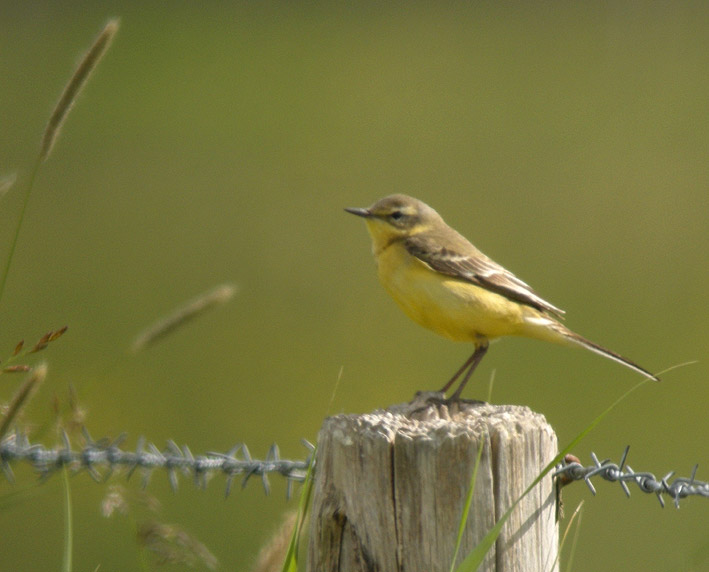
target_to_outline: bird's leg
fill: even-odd
[[[444,386],[439,392],[445,394],[446,392],[454,383],[460,376],[471,364],[476,357],[478,350],[477,345],[474,352],[466,361],[460,368]]]
[[[453,402],[459,400],[463,389],[470,378],[473,372],[484,356],[488,349],[488,344],[486,340],[484,343],[477,345],[475,350],[471,357],[467,360],[465,365],[469,366],[460,384],[449,400]],[[459,371],[454,378],[454,379],[459,376],[461,372]],[[451,385],[452,381],[447,384],[446,389]]]

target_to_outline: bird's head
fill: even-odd
[[[401,194],[396,194],[385,197],[367,208],[344,208],[348,212],[364,218],[373,241],[375,251],[386,246],[396,239],[403,238],[428,230],[435,224],[442,222],[440,215],[432,208],[418,199]]]

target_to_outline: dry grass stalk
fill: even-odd
[[[130,489],[120,484],[113,484],[109,486],[108,491],[101,504],[103,517],[109,518],[116,514],[131,515],[139,511],[146,511],[152,514],[157,514],[161,508],[161,503],[155,496],[143,490]],[[134,515],[132,518],[137,519]]]
[[[40,154],[40,160],[43,161],[47,159],[58,136],[62,126],[77,97],[86,83],[91,74],[107,50],[119,27],[119,20],[111,20],[106,25],[93,44],[84,56],[66,86],[49,120],[42,139]]]
[[[193,567],[201,563],[209,569],[214,570],[218,565],[218,559],[210,552],[206,546],[189,533],[177,525],[161,523],[156,521],[151,521],[139,524],[137,537],[139,544],[154,554],[157,558],[157,565],[172,564],[184,564]]]
[[[254,566],[250,572],[280,572],[283,566],[298,515],[296,511],[291,511],[286,513],[279,527],[274,534],[265,545],[261,548]]]
[[[75,387],[69,383],[66,400],[64,401],[58,394],[54,394],[52,401],[52,411],[56,434],[60,435],[63,433],[70,437],[82,437],[86,419],[87,413],[84,407],[79,402]]]
[[[16,173],[11,174],[0,178],[0,198],[2,198],[9,190],[13,185],[16,181]]]
[[[159,320],[137,336],[132,345],[132,351],[136,352],[142,350],[215,305],[223,304],[230,300],[236,292],[236,287],[229,284],[221,285],[189,302],[176,310],[171,314]]]
[[[30,373],[20,386],[13,396],[8,406],[5,414],[0,425],[0,440],[4,437],[14,420],[29,401],[34,393],[44,380],[47,373],[47,365],[43,363],[33,368]]]

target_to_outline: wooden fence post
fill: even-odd
[[[337,415],[326,420],[319,434],[308,553],[308,570],[312,572],[447,572],[450,568],[460,519],[479,446],[483,448],[472,504],[457,566],[557,453],[557,437],[543,416],[521,406],[495,406],[474,401],[447,406],[429,401],[423,393],[412,402],[362,415]],[[515,509],[480,570],[557,572],[558,527],[556,520],[556,497],[551,476],[547,476]]]

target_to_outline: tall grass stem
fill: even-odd
[[[46,126],[42,139],[39,154],[31,168],[29,178],[25,188],[20,212],[0,280],[0,303],[3,297],[9,272],[17,245],[20,232],[36,177],[41,165],[49,156],[63,124],[77,97],[89,78],[92,72],[108,48],[119,27],[119,21],[115,19],[108,22],[91,47],[81,60],[77,68],[67,84]]]

